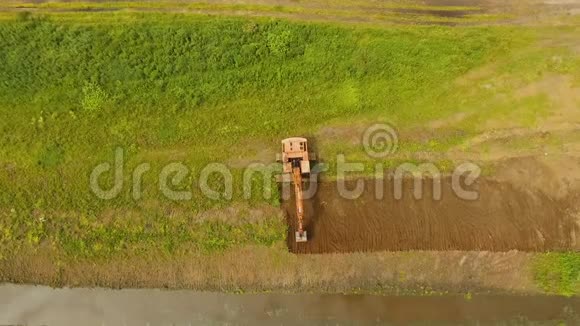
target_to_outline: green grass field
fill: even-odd
[[[65,228],[57,238],[67,248],[79,248],[66,227],[73,211],[80,219],[97,217],[107,209],[126,211],[140,208],[140,203],[132,200],[129,188],[112,201],[97,200],[87,185],[90,172],[98,163],[112,161],[115,147],[125,148],[127,170],[141,162],[151,163],[153,174],[144,180],[144,200],[155,201],[160,211],[167,206],[197,211],[228,204],[204,198],[193,186],[194,174],[182,185],[195,191],[193,200],[177,203],[164,199],[154,177],[162,166],[179,158],[193,171],[199,171],[206,163],[223,161],[258,144],[277,148],[278,139],[293,134],[311,134],[329,121],[343,122],[372,117],[393,121],[403,127],[445,114],[417,107],[415,103],[442,95],[453,79],[508,48],[510,30],[482,28],[454,30],[446,28],[399,28],[392,30],[342,28],[329,25],[301,24],[267,20],[185,18],[173,16],[155,15],[137,23],[80,25],[30,17],[0,24],[0,30],[4,43],[0,52],[2,83],[0,88],[2,141],[2,162],[10,171],[2,174],[0,203],[8,217],[5,229],[18,242],[24,237],[35,243],[54,240],[54,228]],[[34,212],[46,215],[46,225],[19,225]],[[460,48],[453,42],[456,38],[466,39]],[[107,241],[103,246],[116,247],[119,243]],[[236,188],[234,199],[241,199],[240,189]],[[94,246],[88,235],[88,250]],[[152,219],[160,218],[148,209]],[[112,226],[107,232],[117,234]]]
[[[370,121],[390,122],[402,131],[417,129],[429,121],[446,118],[460,112],[473,113],[457,127],[464,133],[441,136],[429,142],[402,141],[401,151],[411,153],[428,149],[440,153],[482,129],[482,123],[493,117],[507,118],[530,103],[520,100],[501,101],[480,87],[456,87],[455,80],[472,69],[493,63],[524,80],[533,80],[543,73],[576,71],[579,61],[563,49],[523,51],[540,35],[536,29],[504,26],[488,27],[397,26],[388,29],[295,22],[266,18],[237,18],[189,16],[170,14],[130,14],[78,13],[71,16],[15,14],[0,21],[0,181],[0,260],[48,248],[64,259],[114,259],[163,253],[170,255],[186,251],[210,253],[244,245],[272,246],[285,241],[286,223],[278,216],[267,217],[258,223],[244,222],[234,225],[219,221],[192,223],[192,214],[233,204],[228,200],[206,198],[195,185],[202,168],[211,162],[224,162],[233,157],[251,157],[262,147],[277,151],[279,139],[292,135],[314,135],[326,125],[343,126]],[[125,149],[125,185],[120,195],[110,200],[97,199],[88,186],[91,169],[103,162],[113,162],[116,147]],[[158,176],[162,167],[171,162],[183,162],[192,172],[174,188],[192,190],[192,200],[170,201],[159,191]],[[234,168],[233,202],[248,201],[250,206],[278,204],[277,188],[271,199],[260,198],[260,180],[256,180],[252,199],[242,199],[241,168]],[[143,177],[143,199],[136,201],[131,197],[131,169],[142,163],[151,163],[151,171]],[[360,157],[362,150],[330,139],[321,144],[332,167],[334,154],[348,151],[351,157]],[[521,125],[528,125],[544,114],[541,110],[521,116]],[[564,56],[566,65],[549,65],[551,54]],[[498,104],[494,110],[484,110],[489,104]],[[541,273],[542,280],[550,277],[546,271]],[[98,14],[108,18],[98,23]],[[220,179],[210,181],[219,187]]]

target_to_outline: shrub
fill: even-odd
[[[83,96],[82,101],[82,105],[83,109],[90,112],[94,112],[100,110],[107,99],[107,96],[103,90],[97,85],[94,83],[86,82],[82,89]]]

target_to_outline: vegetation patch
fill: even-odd
[[[567,253],[549,253],[537,255],[533,266],[534,277],[538,285],[547,293],[569,296],[580,294],[580,253],[573,252]]]
[[[197,253],[210,254],[245,245],[258,245],[270,247],[285,240],[287,228],[282,218],[276,217],[266,218],[258,222],[253,222],[241,220],[234,224],[212,219],[201,221],[196,220],[188,214],[173,216],[149,213],[145,210],[137,212],[110,211],[99,216],[87,214],[35,211],[31,213],[12,211],[2,214],[0,221],[0,231],[2,235],[0,243],[2,258],[12,257],[18,254],[31,253],[38,249],[44,248],[61,255],[61,259],[67,260],[86,259],[106,259],[126,257],[144,257],[153,250],[159,254],[168,257],[178,254],[189,253]]]

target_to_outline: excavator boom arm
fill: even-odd
[[[295,195],[296,210],[297,214],[298,224],[298,231],[301,236],[303,232],[303,216],[304,218],[303,200],[302,179],[300,167],[294,167],[292,172]]]

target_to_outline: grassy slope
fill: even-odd
[[[191,212],[231,205],[226,201],[205,199],[192,184],[198,171],[208,162],[224,161],[257,144],[277,144],[279,138],[292,134],[312,134],[330,122],[338,125],[374,119],[393,122],[401,129],[416,127],[427,121],[448,116],[462,110],[478,110],[477,101],[487,96],[477,93],[458,104],[459,93],[451,83],[469,70],[507,54],[512,49],[526,45],[534,33],[507,27],[448,28],[444,27],[399,27],[383,30],[258,19],[207,18],[152,14],[125,23],[123,16],[98,24],[83,24],[84,14],[75,14],[76,19],[40,19],[26,16],[0,23],[0,128],[3,134],[0,145],[0,242],[4,260],[37,248],[49,248],[65,260],[98,257],[109,259],[150,255],[160,250],[168,255],[184,251],[208,253],[241,245],[254,244],[270,246],[283,240],[286,228],[278,217],[267,218],[264,222],[232,225],[219,222],[191,223]],[[97,200],[88,188],[88,175],[95,164],[111,160],[116,146],[125,148],[127,171],[141,162],[150,162],[153,172],[145,176],[143,202],[132,201],[129,186],[113,201]],[[192,201],[171,202],[159,194],[156,174],[165,163],[181,160],[195,172],[180,187],[193,189],[194,197]],[[477,114],[463,125],[466,138],[490,112]],[[235,188],[234,201],[241,201],[240,187]],[[455,143],[462,139],[440,140]],[[252,205],[263,200],[252,198]]]

